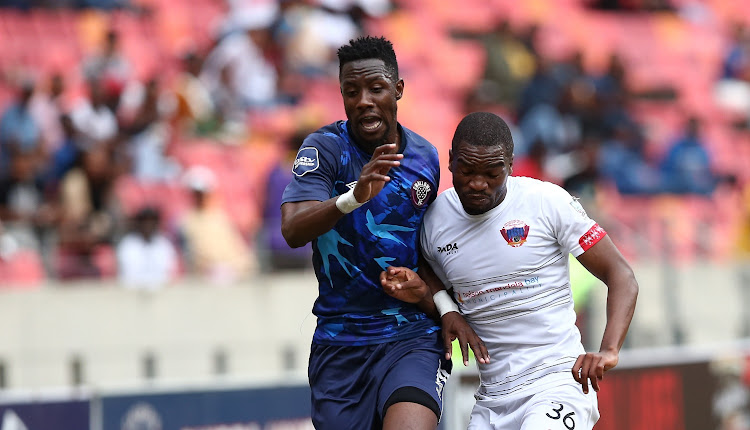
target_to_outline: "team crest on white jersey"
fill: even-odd
[[[413,205],[417,208],[422,208],[428,203],[433,192],[433,188],[431,184],[425,180],[418,180],[412,184],[411,189],[411,198]]]
[[[510,247],[520,247],[526,242],[530,228],[524,221],[518,220],[513,220],[505,223],[500,232]]]

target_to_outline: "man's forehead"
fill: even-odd
[[[362,75],[372,79],[380,77],[387,78],[392,78],[392,77],[383,61],[379,59],[365,59],[361,60],[355,60],[347,63],[342,67],[341,76],[341,81],[352,80],[358,78]]]
[[[505,153],[505,148],[502,146],[483,146],[463,143],[458,146],[455,156],[461,161],[469,159],[473,161],[479,160],[494,163],[499,163],[505,161],[507,157]]]

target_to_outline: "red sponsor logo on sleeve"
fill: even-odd
[[[579,238],[579,243],[583,250],[585,252],[595,244],[602,238],[607,234],[605,230],[598,225],[598,223],[593,226],[583,235]]]

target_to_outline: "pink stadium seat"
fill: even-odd
[[[39,256],[36,252],[29,250],[22,250],[10,256],[9,260],[0,259],[0,288],[33,288],[38,286],[44,280],[45,275],[41,260]]]

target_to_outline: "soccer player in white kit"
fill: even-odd
[[[480,384],[468,429],[523,430],[590,430],[599,418],[596,393],[605,372],[616,366],[621,348],[634,311],[638,288],[632,269],[602,228],[588,216],[576,198],[557,185],[525,177],[512,177],[513,143],[507,124],[493,113],[477,112],[466,116],[457,127],[450,152],[450,165],[454,187],[441,194],[426,212],[421,234],[423,260],[418,275],[406,267],[390,268],[381,275],[381,283],[388,293],[405,301],[416,302],[433,314],[459,310],[487,347],[491,361],[479,364]],[[577,327],[569,278],[568,256],[570,252],[608,287],[607,321],[599,352],[585,352]],[[457,307],[444,290],[444,286],[451,290]]]

